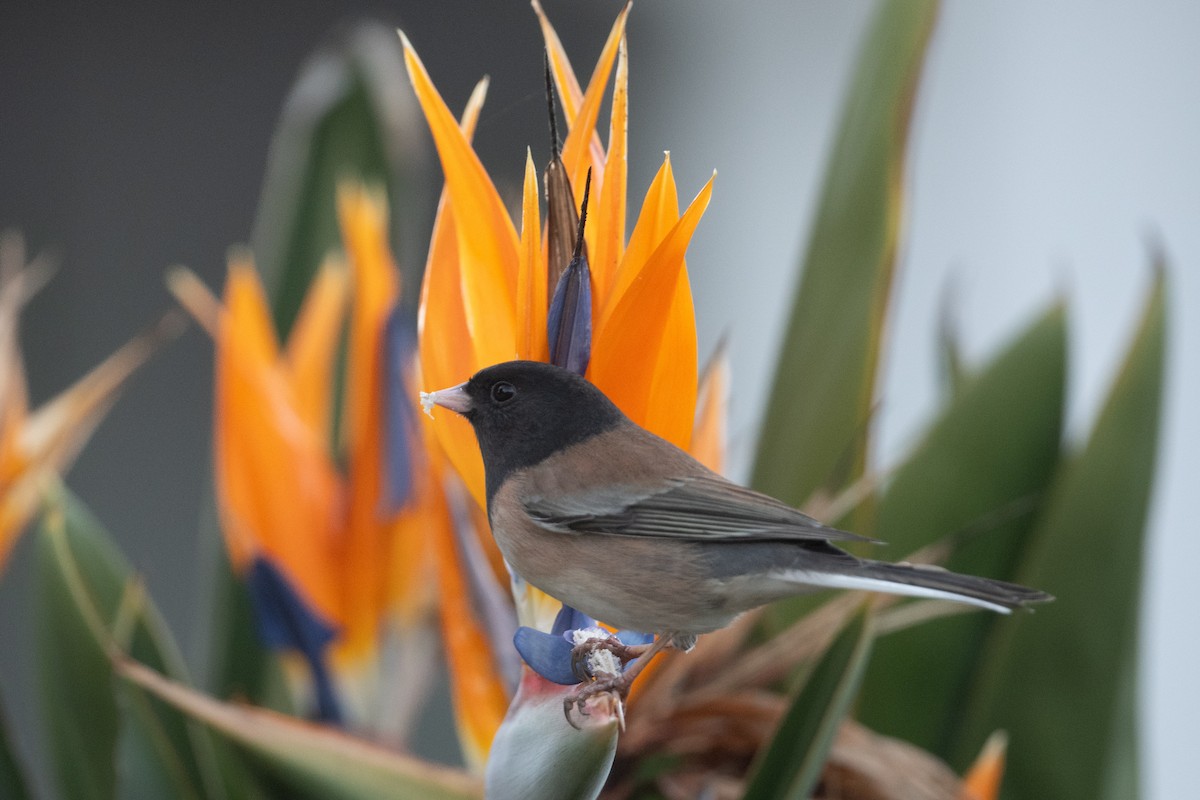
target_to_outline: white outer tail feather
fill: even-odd
[[[772,576],[789,582],[825,588],[870,591],[905,596],[946,600],[974,606],[1004,614],[1010,614],[1012,609],[999,604],[949,591],[875,578],[857,576],[841,573],[817,572],[794,569],[781,571]]]

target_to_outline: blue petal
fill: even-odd
[[[514,645],[524,661],[541,676],[555,683],[563,685],[574,685],[580,683],[571,666],[571,654],[574,646],[559,634],[551,634],[521,625],[514,636]]]
[[[579,629],[597,627],[596,620],[577,610],[567,605],[563,604],[552,626],[551,634],[561,636],[567,632]]]
[[[524,662],[548,680],[565,685],[573,685],[580,682],[573,672],[571,661],[571,654],[574,648],[574,633],[578,630],[600,628],[595,619],[563,603],[555,619],[549,634],[524,626],[518,629],[513,641]],[[617,640],[628,646],[645,645],[653,642],[655,635],[623,630],[616,634]],[[634,659],[623,666],[626,671],[638,659]]]
[[[585,373],[589,362],[592,333],[591,284],[590,272],[586,257],[575,257],[560,278],[548,311],[548,337],[551,363],[581,375]]]
[[[383,340],[384,351],[382,360],[385,413],[384,421],[386,441],[383,466],[386,484],[385,511],[396,512],[407,503],[412,494],[413,456],[413,440],[417,422],[405,372],[411,364],[416,344],[414,335],[415,325],[410,314],[397,304],[389,315]]]
[[[254,559],[248,572],[247,586],[260,638],[268,648],[297,650],[305,659],[311,671],[317,702],[317,717],[325,722],[341,722],[341,714],[326,661],[326,651],[337,635],[336,629],[313,609],[280,570],[266,558],[259,556]]]

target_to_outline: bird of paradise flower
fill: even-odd
[[[438,524],[447,519],[442,495],[424,470],[404,468],[398,477],[388,461],[389,426],[404,424],[404,416],[388,413],[386,384],[404,375],[386,367],[400,288],[386,236],[387,207],[383,197],[357,184],[345,184],[338,193],[339,216],[349,265],[331,255],[315,276],[285,346],[278,344],[261,282],[248,253],[236,253],[231,260],[222,303],[212,296],[192,273],[179,269],[168,280],[179,300],[210,331],[216,346],[214,462],[220,523],[232,567],[246,582],[263,642],[288,654],[296,693],[310,693],[317,717],[373,729],[377,733],[400,732],[415,706],[397,697],[405,708],[379,703],[393,682],[381,673],[380,641],[417,627],[433,611],[429,543]],[[344,380],[337,381],[342,326],[346,327]],[[343,385],[340,414],[335,412],[339,385]]]
[[[682,447],[689,448],[719,468],[720,449],[711,445],[721,424],[720,412],[705,408],[697,428],[698,362],[694,311],[685,260],[687,245],[712,196],[711,179],[681,215],[669,155],[652,182],[630,237],[626,243],[628,68],[625,40],[628,7],[619,14],[584,93],[545,14],[535,4],[545,37],[549,69],[560,95],[569,130],[561,150],[561,167],[574,191],[574,212],[581,210],[582,188],[590,175],[592,207],[584,232],[590,272],[590,303],[579,311],[592,322],[574,327],[590,338],[586,375],[637,422]],[[554,279],[567,265],[553,262],[554,243],[544,241],[536,172],[531,154],[527,153],[519,234],[469,140],[481,95],[473,97],[460,126],[442,99],[411,44],[405,38],[405,56],[411,80],[438,150],[447,183],[427,261],[419,318],[421,384],[432,387],[454,384],[486,365],[516,358],[550,360],[551,342],[548,321],[564,310],[552,307]],[[471,430],[464,422],[442,415],[428,424],[438,445],[479,504],[484,496],[482,466]],[[547,630],[559,604],[518,583],[518,601],[523,623]],[[615,69],[607,150],[596,132],[601,101]]]
[[[591,184],[592,212],[584,232],[590,270],[590,306],[582,310],[591,324],[576,327],[590,337],[585,374],[637,422],[687,450],[714,470],[722,469],[730,370],[721,350],[699,376],[694,309],[684,255],[712,193],[711,179],[681,215],[668,154],[649,188],[629,240],[625,242],[628,102],[628,67],[624,32],[628,6],[618,16],[584,93],[549,20],[534,0],[546,44],[548,67],[561,99],[569,130],[559,158],[547,170],[545,191],[552,195],[558,168],[572,188]],[[480,86],[457,124],[409,41],[404,37],[406,65],[434,138],[446,179],[422,287],[419,327],[421,381],[428,387],[449,386],[487,365],[515,358],[552,361],[568,276],[564,274],[555,293],[555,279],[565,268],[562,243],[553,241],[555,197],[547,197],[547,221],[539,216],[537,177],[531,156],[527,153],[519,234],[469,142],[484,94]],[[686,722],[715,721],[720,728],[739,717],[778,719],[782,697],[742,699],[737,690],[767,686],[797,663],[821,650],[795,647],[802,638],[825,643],[858,600],[847,596],[764,652],[730,660],[733,651],[744,647],[756,616],[748,615],[735,629],[711,636],[692,656],[658,662],[662,675],[644,675],[631,699],[645,721],[630,728],[621,744],[626,758],[635,763],[639,753],[670,751],[669,732]],[[464,749],[476,764],[491,749],[488,786],[519,797],[546,776],[521,783],[533,770],[507,770],[501,761],[529,759],[519,727],[563,725],[560,699],[570,691],[525,668],[518,691],[502,718],[495,705],[475,701],[487,685],[499,694],[501,682],[485,661],[450,646],[449,660]],[[451,414],[425,423],[478,504],[484,496],[482,467],[470,426]],[[522,623],[544,631],[566,627],[556,602],[514,577],[514,596]],[[447,641],[487,641],[486,624],[465,613],[442,614]],[[605,150],[596,131],[601,100],[615,66],[608,145]],[[993,795],[996,788],[980,789],[980,773],[997,774],[995,747],[975,770],[963,797]],[[762,729],[746,735],[739,752],[753,755],[764,742]],[[616,729],[612,715],[602,715],[593,725]],[[578,212],[584,199],[577,193],[571,197]],[[490,732],[502,731],[493,745]],[[441,574],[455,574],[452,563]]]
[[[168,335],[178,328],[173,317],[166,317],[152,329],[135,338],[54,399],[35,410],[30,409],[18,330],[21,309],[50,276],[50,266],[40,257],[27,265],[24,240],[14,232],[0,234],[0,566],[1,570],[19,534],[34,513],[49,482],[67,469],[110,407],[126,381]]]

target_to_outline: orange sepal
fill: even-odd
[[[10,486],[27,467],[28,457],[19,441],[20,432],[24,425],[28,410],[28,390],[19,339],[19,321],[21,310],[44,280],[47,268],[26,266],[24,239],[10,233],[0,235],[0,486]],[[5,530],[0,529],[0,549],[4,547]],[[15,537],[17,531],[11,529],[8,534]]]
[[[713,180],[709,180],[685,213],[656,248],[625,291],[611,300],[593,341],[593,351],[589,377],[636,422],[683,448],[690,443],[695,401],[695,366],[694,310],[681,299],[684,283],[684,255],[693,233],[710,200]],[[655,395],[654,388],[673,375],[675,380],[686,378],[687,362],[693,372],[690,393],[674,386]],[[664,343],[677,349],[666,353]],[[641,353],[653,354],[649,357],[637,358]]]
[[[596,137],[596,127],[606,87],[624,35],[625,25],[629,10],[628,4],[617,17],[595,67],[577,114],[567,117],[569,132],[564,143],[561,156],[573,188],[583,187],[588,169],[593,169],[592,182],[592,191],[598,194],[602,191],[606,178],[603,152],[597,154],[590,144]],[[576,188],[576,203],[582,203],[582,188]],[[594,234],[587,237],[589,248],[593,247]]]
[[[552,77],[556,85],[565,118],[569,121],[576,119],[583,101],[583,92],[562,43],[540,4],[537,0],[532,0],[531,4],[539,20],[550,65]],[[605,161],[604,151],[598,134],[593,131],[590,141],[590,146],[593,163],[599,165]],[[631,7],[627,3],[626,12]]]
[[[628,87],[628,62],[626,41],[621,38],[613,96],[608,149],[604,170],[604,178],[595,215],[593,242],[590,252],[590,266],[593,279],[594,308],[603,309],[624,251],[626,215],[627,168]]]
[[[537,180],[531,154],[528,149],[523,189],[522,226],[517,298],[518,358],[542,361],[548,361],[547,324],[548,296],[547,271],[541,245],[539,204]]]
[[[385,369],[405,368],[405,365],[384,365],[386,327],[398,295],[398,278],[387,237],[388,209],[383,195],[356,184],[342,184],[338,191],[338,213],[343,240],[352,269],[352,302],[346,358],[346,392],[343,424],[347,471],[346,525],[342,532],[343,570],[341,581],[346,614],[341,653],[352,660],[375,647],[378,627],[386,608],[386,582],[392,536],[391,517],[385,510]]]
[[[298,313],[286,346],[286,362],[298,412],[305,424],[316,430],[328,430],[331,420],[333,374],[342,327],[345,321],[346,302],[349,291],[349,275],[345,264],[331,256],[321,266]]]
[[[518,272],[518,237],[499,195],[470,144],[434,86],[421,61],[402,33],[406,62],[411,82],[430,126],[446,179],[446,186],[459,223],[456,227],[464,310],[479,366],[511,360],[515,354],[515,304],[513,294]]]
[[[652,254],[679,219],[677,192],[669,152],[664,154],[664,160],[646,193],[634,229],[603,304],[598,306],[601,311],[599,317],[602,321],[613,309],[617,301],[634,281]]]
[[[336,587],[337,572],[330,564],[337,564],[333,535],[336,509],[340,506],[340,483],[325,449],[324,432],[307,427],[298,413],[279,359],[261,283],[249,260],[235,259],[230,265],[225,294],[225,310],[219,317],[216,335],[216,399],[215,466],[222,527],[234,569],[244,569],[255,554],[267,554],[324,616],[339,623],[344,619]]]
[[[663,326],[663,334],[656,352],[653,377],[648,395],[644,426],[681,447],[686,447],[690,442],[693,430],[698,383],[698,349],[694,305],[686,263],[682,263],[678,271],[672,299]]]
[[[725,463],[729,398],[731,390],[731,371],[726,346],[723,340],[711,358],[700,381],[696,406],[695,423],[689,453],[707,467],[718,473],[724,472]]]
[[[450,206],[445,204],[438,218],[436,239],[447,235],[452,242],[439,248],[438,269],[433,269],[432,251],[429,266],[425,273],[424,298],[418,323],[421,359],[421,391],[435,391],[459,384],[475,372],[474,356],[461,350],[470,346],[458,283],[457,243],[454,239],[455,218]],[[430,418],[422,413],[421,423],[427,441],[435,438],[477,502],[485,504],[484,461],[479,454],[479,445],[475,443],[475,433],[461,416],[445,411]]]
[[[19,312],[49,273],[37,264],[25,266],[23,241],[11,234],[0,236],[0,570],[15,540],[42,500],[47,483],[66,470],[108,410],[126,381],[160,345],[168,319],[123,346],[52,400],[29,414],[25,374],[18,341]]]
[[[583,100],[583,92],[561,41],[538,0],[531,0],[531,5],[537,15],[542,32],[553,78],[557,87],[564,113],[568,120],[574,119]]]
[[[268,301],[250,254],[245,251],[236,251],[230,255],[223,306],[226,314],[219,322],[224,335],[218,344],[236,345],[234,350],[245,363],[258,367],[274,366],[278,363],[280,351],[269,309]]]
[[[960,800],[997,800],[1000,795],[1000,790],[1005,764],[1007,744],[1007,737],[1003,731],[996,731],[988,739],[976,760],[969,770],[963,781]]]
[[[466,380],[479,367],[466,320],[454,207],[447,191],[443,190],[434,224],[421,293],[418,321],[421,379],[420,389],[430,391],[446,388]],[[473,432],[467,422],[453,413],[442,413],[432,420],[423,416],[426,441],[437,441],[478,502],[483,504],[485,495],[483,466]],[[464,136],[470,141],[486,95],[487,80],[478,83],[466,106],[461,123]]]
[[[471,594],[459,561],[457,544],[452,526],[441,526],[431,532],[440,586],[439,614],[450,673],[451,692],[460,742],[466,761],[477,772],[482,771],[494,736],[505,716],[509,699],[493,659],[490,643],[480,620],[476,619],[470,601]]]
[[[234,569],[239,572],[246,570],[257,553],[264,548],[262,532],[274,529],[271,518],[274,494],[257,492],[257,469],[279,460],[280,456],[269,451],[288,449],[274,426],[257,428],[255,423],[267,415],[261,410],[266,396],[279,393],[270,374],[274,367],[274,336],[260,324],[266,300],[252,267],[247,260],[230,262],[225,287],[223,312],[218,314],[214,334],[215,357],[214,378],[216,396],[215,401],[214,461],[218,509],[227,550]],[[336,605],[331,593],[323,610]],[[274,398],[275,405],[286,405],[286,400]],[[247,431],[251,438],[242,440],[242,433]]]

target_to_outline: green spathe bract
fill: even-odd
[[[616,717],[597,713],[578,717],[579,730],[571,727],[564,714],[563,699],[577,687],[566,687],[551,683],[527,670],[520,688],[493,742],[486,774],[486,787],[488,800],[593,800],[603,787],[614,761],[620,724]]]

